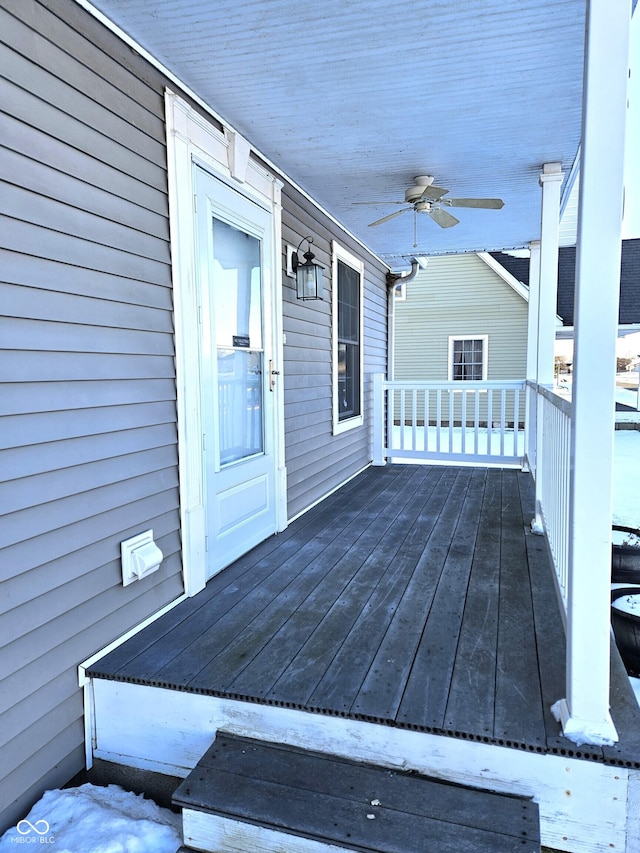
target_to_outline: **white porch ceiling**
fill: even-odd
[[[159,61],[392,268],[402,268],[413,255],[520,248],[539,236],[540,210],[539,172],[544,162],[560,161],[567,176],[579,149],[585,0],[483,0],[474,4],[440,0],[172,0],[92,0],[95,6]],[[501,197],[505,203],[503,210],[453,210],[461,224],[443,230],[424,214],[417,216],[417,246],[414,242],[414,213],[407,213],[375,228],[367,224],[400,208],[392,204],[361,206],[354,202],[400,200],[415,175],[433,174],[437,185],[449,188],[451,197]]]

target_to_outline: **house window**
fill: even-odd
[[[363,354],[362,349],[363,325],[363,276],[364,270],[362,262],[334,242],[333,247],[333,355],[334,433],[363,424]]]
[[[487,379],[487,361],[488,335],[473,337],[458,337],[450,336],[449,341],[449,381],[482,381]]]

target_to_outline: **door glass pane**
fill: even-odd
[[[262,389],[262,352],[227,349],[219,347],[217,351],[218,381],[218,406],[220,461],[221,465],[236,461],[263,451]]]
[[[224,222],[212,219],[214,268],[213,285],[213,304],[217,357],[218,391],[218,431],[220,464],[224,465],[264,452],[263,419],[263,380],[261,262],[261,247],[258,239]]]
[[[260,240],[218,219],[213,219],[214,284],[215,330],[217,346],[242,346],[253,349],[262,349]]]

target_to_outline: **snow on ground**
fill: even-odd
[[[0,853],[16,853],[21,850],[35,849],[33,845],[50,844],[55,853],[176,853],[181,844],[181,817],[167,809],[163,809],[141,795],[130,793],[115,785],[104,787],[85,784],[75,788],[47,791],[27,816],[0,838]]]

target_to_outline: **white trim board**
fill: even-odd
[[[638,787],[629,786],[629,771],[595,762],[544,754],[395,728],[361,721],[141,685],[93,679],[95,758],[185,778],[211,744],[217,730],[298,746],[396,769],[411,769],[439,779],[500,792],[532,797],[540,805],[542,844],[573,853],[601,853],[613,849],[630,853],[634,848],[627,845],[627,800]]]
[[[520,296],[527,302],[529,301],[529,288],[517,279],[494,258],[488,252],[477,252],[477,256]]]
[[[205,498],[202,404],[200,382],[200,353],[198,335],[194,333],[200,320],[196,266],[196,239],[194,221],[194,165],[200,166],[236,193],[256,203],[271,214],[274,250],[270,272],[273,283],[274,304],[269,308],[268,316],[274,330],[274,357],[276,364],[283,364],[283,349],[280,247],[281,227],[281,182],[251,157],[248,143],[237,134],[229,131],[221,132],[177,95],[167,89],[165,96],[170,222],[176,353],[179,476],[183,566],[185,593],[192,596],[205,587],[207,576],[206,542],[207,536]],[[277,530],[286,528],[286,471],[284,461],[284,437],[278,436],[276,443],[276,482]],[[279,424],[284,424],[284,405],[282,383],[275,389]]]

